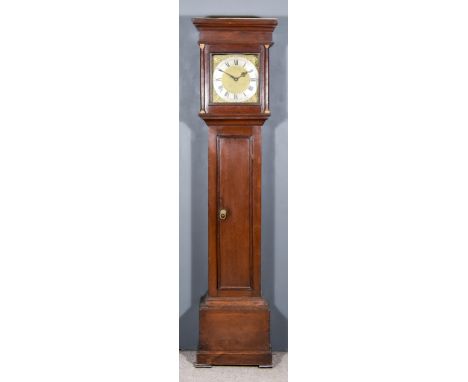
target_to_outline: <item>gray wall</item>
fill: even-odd
[[[288,5],[287,0],[238,0],[234,1],[230,0],[179,0],[179,12],[180,16],[195,16],[200,17],[214,15],[232,16],[232,15],[255,16],[267,17],[274,16],[280,16],[287,17],[287,9]]]
[[[207,289],[207,128],[198,116],[199,106],[199,62],[198,33],[191,23],[191,17],[218,14],[228,15],[236,11],[232,9],[225,11],[218,7],[210,12],[206,2],[191,2],[185,1],[180,3],[181,13],[179,29],[180,110],[179,151],[179,219],[180,223],[179,230],[180,265],[179,280],[180,295],[179,300],[180,319],[179,328],[179,348],[184,349],[196,349],[198,338],[198,310],[199,300]],[[256,4],[257,12],[254,8],[250,14],[261,16],[277,16],[279,23],[273,37],[275,44],[270,50],[270,103],[272,115],[263,128],[262,209],[262,294],[269,301],[271,312],[271,338],[273,351],[287,350],[287,217],[287,18],[271,13],[261,11],[269,8],[267,0],[260,3],[250,1],[249,4]],[[197,4],[197,9],[190,8],[190,4]],[[250,12],[237,12],[238,16]]]

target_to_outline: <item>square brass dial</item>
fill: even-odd
[[[260,82],[259,55],[254,54],[231,53],[227,54],[211,54],[211,82],[210,86],[211,100],[212,103],[234,104],[239,103],[243,104],[248,103],[259,103],[259,97]]]

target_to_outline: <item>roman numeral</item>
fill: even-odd
[[[238,96],[237,98],[237,94],[234,94],[234,100],[237,100]]]
[[[222,91],[223,89],[223,85],[222,85],[218,87],[219,91]]]
[[[218,81],[222,81],[222,79],[221,78],[217,78],[214,80]]]
[[[229,67],[230,67],[229,61],[228,63],[226,60],[226,66]]]
[[[230,94],[227,90],[224,95],[226,96],[224,97],[229,97],[229,93]]]
[[[251,92],[254,88],[252,86],[249,86],[248,88]]]
[[[250,73],[254,70],[252,69],[247,72]]]
[[[250,81],[257,81],[257,78],[251,78]]]
[[[238,65],[238,59],[234,59],[234,64],[237,65]]]

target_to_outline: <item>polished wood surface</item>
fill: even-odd
[[[272,33],[277,23],[276,19],[246,18],[198,18],[192,20],[200,33],[200,116],[208,125],[208,293],[200,302],[199,348],[196,363],[204,365],[271,365],[270,326],[270,313],[268,304],[261,296],[261,161],[262,155],[261,128],[270,115],[268,103],[269,78],[268,74],[269,50],[272,44]],[[211,104],[211,55],[219,53],[255,53],[259,55],[259,102],[255,104]],[[219,213],[224,208],[227,212],[226,219],[221,219]]]

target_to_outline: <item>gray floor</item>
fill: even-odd
[[[273,368],[262,369],[257,367],[223,366],[215,366],[211,368],[196,368],[192,365],[195,361],[195,356],[196,352],[192,351],[181,351],[179,355],[179,381],[182,382],[287,382],[287,364],[288,354],[285,352],[273,352]]]

